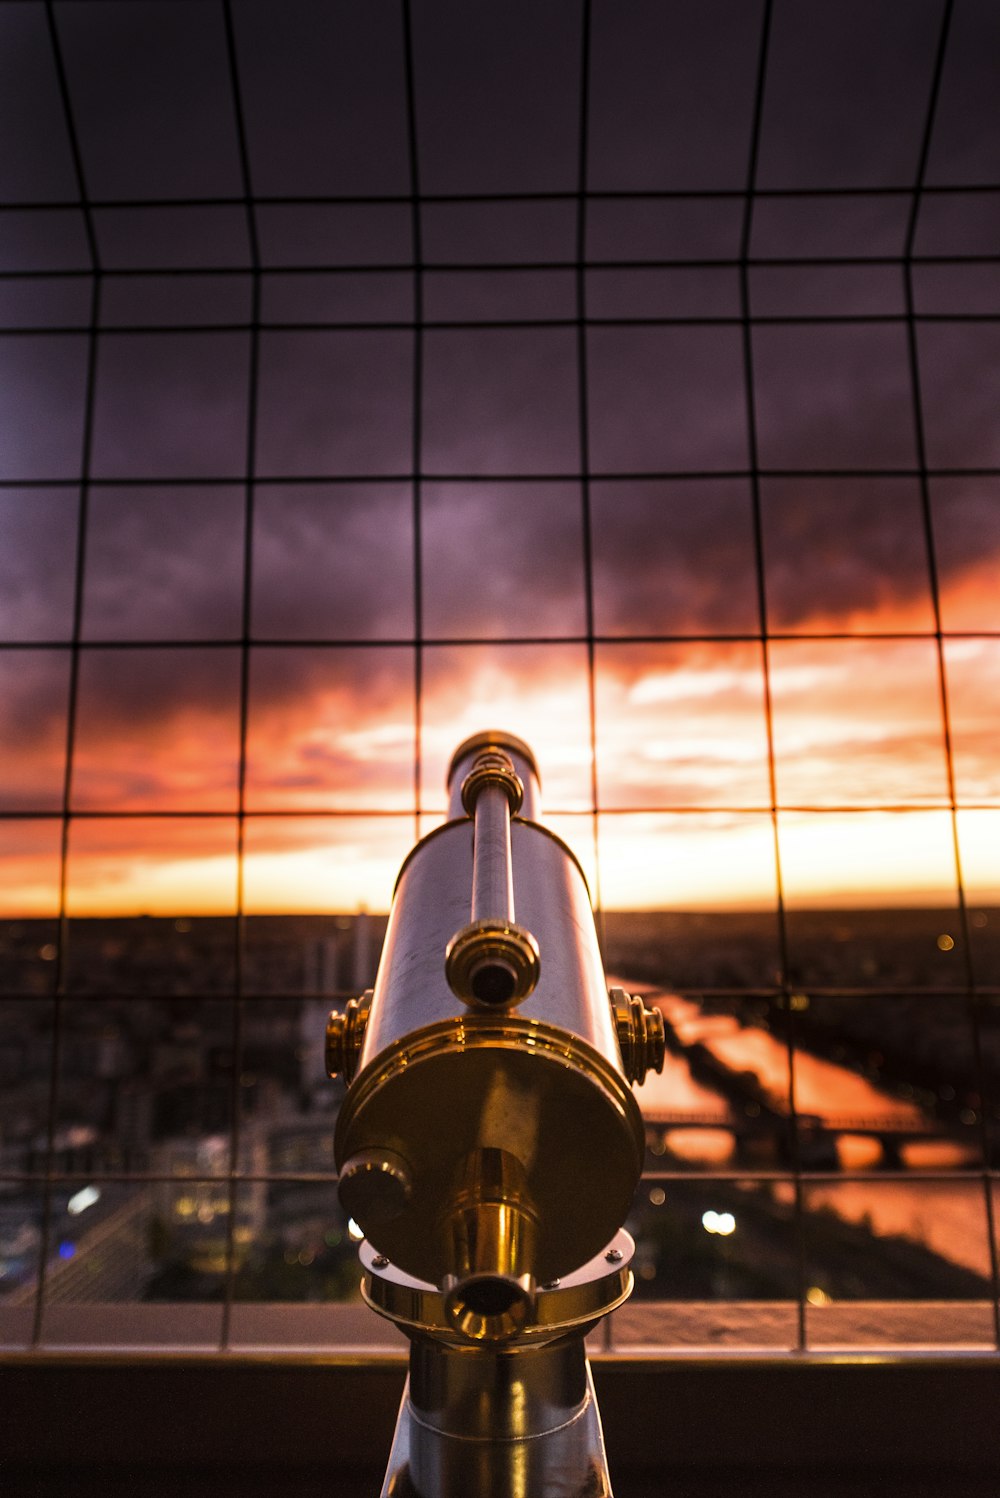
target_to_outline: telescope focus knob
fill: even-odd
[[[355,1222],[364,1224],[364,1230],[381,1227],[395,1220],[405,1211],[412,1194],[412,1180],[408,1163],[395,1152],[388,1149],[366,1149],[360,1151],[344,1163],[340,1170],[338,1192],[343,1208]]]
[[[628,1081],[641,1085],[648,1071],[662,1072],[665,1055],[665,1031],[662,1013],[657,1009],[647,1007],[641,998],[632,996],[620,987],[613,987],[608,991],[625,1073]]]

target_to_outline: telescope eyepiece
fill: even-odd
[[[463,806],[468,816],[473,816],[479,796],[489,787],[497,787],[502,791],[508,802],[511,815],[515,815],[520,811],[524,798],[524,786],[509,755],[501,749],[486,749],[478,756],[472,768],[461,784],[461,797]]]

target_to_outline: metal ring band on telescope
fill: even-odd
[[[463,781],[461,788],[462,805],[469,816],[473,816],[477,799],[486,786],[496,786],[502,789],[508,801],[511,815],[515,815],[522,807],[524,796],[524,785],[516,771],[512,760],[503,750],[489,749],[482,752]]]
[[[607,1249],[555,1287],[540,1287],[536,1295],[534,1322],[504,1348],[515,1353],[518,1347],[535,1344],[596,1320],[617,1308],[629,1297],[634,1283],[630,1265],[635,1246],[629,1234],[622,1229],[606,1248],[620,1255],[617,1260],[607,1258]],[[466,1345],[465,1340],[453,1330],[445,1311],[446,1292],[387,1263],[376,1264],[377,1252],[366,1242],[359,1251],[364,1272],[361,1286],[362,1298],[377,1313],[407,1329]]]
[[[460,763],[476,753],[489,750],[500,750],[509,755],[515,754],[525,761],[536,781],[541,784],[540,772],[534,753],[527,743],[513,734],[500,730],[485,730],[469,737],[460,744],[452,756],[446,777],[446,785],[450,787],[454,774]]]

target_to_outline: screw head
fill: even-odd
[[[376,1269],[384,1269],[388,1267],[390,1262],[386,1256],[379,1254],[374,1257],[372,1261],[372,1267]]]
[[[606,1261],[613,1264],[621,1262],[624,1256],[621,1250],[615,1248],[611,1248],[606,1252],[605,1257]]]

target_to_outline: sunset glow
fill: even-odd
[[[597,749],[601,896],[608,908],[750,908],[772,904],[776,890],[760,645],[690,644],[601,646],[597,656]],[[955,866],[933,641],[773,641],[770,656],[781,873],[790,905],[947,904],[955,898]],[[71,914],[228,912],[236,906],[236,822],[239,746],[234,652],[192,657],[160,650],[151,659],[104,651],[85,657],[71,796],[86,818],[72,823],[67,868],[67,908]],[[335,648],[262,652],[252,660],[243,907],[249,911],[385,909],[397,867],[413,838],[413,651],[396,647],[387,655]],[[480,646],[472,650],[427,649],[423,730],[425,807],[444,809],[444,769],[456,741],[485,722],[498,721],[534,744],[542,767],[544,807],[592,865],[585,657],[577,646]],[[994,641],[956,640],[945,644],[963,872],[971,897],[986,902],[1000,893],[1000,857],[992,830],[1000,795],[993,731],[1000,694],[1000,654]],[[56,820],[5,822],[1,907],[9,916],[58,910],[59,836]],[[62,770],[57,719],[52,705],[7,747],[7,803],[22,810],[55,812]],[[213,813],[202,819],[141,817],[143,811]],[[138,814],[117,822],[100,816],[116,809]]]
[[[601,897],[609,908],[745,908],[773,903],[776,887],[760,643],[599,644],[596,654],[597,768]],[[946,904],[954,899],[955,875],[936,648],[932,639],[855,640],[772,640],[769,659],[782,880],[790,904]],[[83,655],[70,806],[89,815],[72,825],[66,874],[69,913],[222,913],[235,909],[239,750],[238,651],[98,651]],[[330,646],[255,650],[251,656],[247,749],[244,908],[254,911],[385,909],[397,866],[413,838],[414,650],[401,646],[375,651]],[[542,767],[544,809],[566,825],[592,862],[586,651],[580,645],[425,647],[423,652],[422,787],[426,811],[444,810],[444,772],[455,743],[487,722],[498,722],[532,742]],[[963,873],[972,898],[987,901],[1000,892],[1000,857],[991,830],[1000,796],[994,729],[1000,707],[1000,649],[994,639],[953,639],[944,648]],[[56,813],[64,770],[66,660],[54,651],[4,659],[30,668],[11,682],[16,711],[7,719],[4,800],[11,810]],[[56,912],[59,901],[59,826],[43,817],[4,824],[1,909],[11,916]],[[981,621],[995,616],[980,564],[954,587]],[[104,820],[101,812],[178,812],[179,818]],[[896,619],[881,602],[879,627],[905,630],[911,622],[905,605]]]

